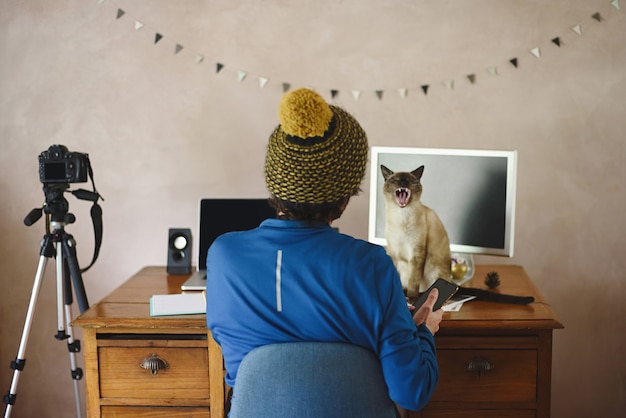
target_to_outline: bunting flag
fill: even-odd
[[[531,54],[535,56],[536,58],[540,58],[541,56],[541,51],[539,47],[536,47],[530,50]]]
[[[96,0],[98,5],[110,4],[114,7],[116,20],[125,21],[128,11],[116,5],[115,0]],[[166,40],[173,49],[173,55],[188,55],[184,51],[188,50],[182,43]],[[206,60],[206,54],[197,52],[191,54],[196,64],[203,64]],[[270,78],[263,76],[257,76],[259,88],[263,89],[269,84]],[[248,71],[238,69],[236,73],[238,82],[243,82],[249,75]],[[607,19],[599,12],[592,13],[590,18],[598,23],[603,23]],[[487,72],[493,76],[499,75],[498,64],[485,66]],[[453,91],[455,87],[455,79],[447,79],[441,82],[449,91]],[[542,55],[541,45],[528,50],[535,58],[540,59]],[[468,73],[465,77],[472,86],[478,83],[476,73]],[[134,30],[138,31],[145,26],[144,22],[131,16],[133,20]],[[154,30],[154,45],[164,40],[164,36],[159,30]],[[564,46],[561,36],[550,38],[550,42],[560,48]],[[408,97],[409,87],[397,88],[398,93],[403,100]],[[227,65],[222,62],[215,61],[215,74],[222,72]],[[385,90],[377,88],[374,92],[376,98],[381,102],[385,96]],[[582,25],[579,23],[569,28],[579,36],[582,36]],[[517,56],[507,60],[515,69],[519,68],[520,60]],[[350,91],[354,100],[359,100],[364,90],[359,89]],[[421,84],[419,86],[425,96],[429,95],[430,84]],[[613,9],[620,11],[621,9],[619,0],[611,0],[610,3]],[[290,83],[284,82],[280,83],[284,94],[292,88]],[[340,94],[341,89],[331,89],[330,94],[333,100]]]

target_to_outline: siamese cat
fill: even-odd
[[[451,259],[449,239],[443,224],[435,212],[421,203],[422,185],[420,181],[424,171],[424,165],[411,172],[399,172],[395,173],[381,164],[381,169],[384,180],[383,192],[385,203],[385,233],[387,241],[387,252],[392,259],[399,273],[404,291],[409,298],[417,297],[419,293],[423,292],[439,277],[450,280],[451,276]]]

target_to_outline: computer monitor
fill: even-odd
[[[205,198],[200,201],[199,243],[198,264],[198,268],[202,270],[206,270],[206,259],[208,250],[210,246],[217,237],[228,232],[249,230],[258,227],[265,219],[275,217],[276,211],[270,205],[267,198]]]
[[[199,241],[196,270],[181,286],[182,291],[189,291],[206,290],[206,260],[209,247],[217,237],[227,232],[248,230],[258,227],[265,219],[275,217],[276,212],[270,205],[267,198],[263,199],[221,198],[202,198],[199,204],[199,224],[198,229]]]
[[[380,168],[381,164],[395,172],[416,170],[421,165],[425,166],[421,181],[423,188],[421,202],[435,211],[447,230],[452,252],[513,257],[514,242],[517,151],[462,149],[371,147],[371,172],[368,241],[385,246],[385,204],[383,196],[383,177]]]

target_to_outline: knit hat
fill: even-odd
[[[280,123],[270,136],[265,163],[265,176],[268,189],[278,199],[294,203],[303,203],[316,204],[336,202],[357,193],[365,172],[368,149],[367,137],[364,131],[356,120],[341,108],[327,104],[319,94],[309,89],[302,88],[285,94],[280,102],[278,115]]]

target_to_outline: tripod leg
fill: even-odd
[[[78,381],[83,378],[83,370],[77,366],[76,353],[80,352],[80,340],[74,340],[73,334],[73,330],[70,324],[71,312],[71,305],[65,305],[67,323],[68,339],[68,348],[70,361],[71,371],[73,382],[75,398],[75,402],[77,417],[81,418],[81,407],[79,387]]]
[[[60,242],[57,242],[56,247],[56,279],[57,301],[57,333],[56,337],[58,341],[66,338],[63,306],[64,294],[64,270],[63,247]]]
[[[82,277],[76,255],[75,243],[71,235],[65,235],[62,241],[63,249],[66,256],[66,261],[68,265],[77,300],[79,307],[80,313],[84,312],[89,308],[89,304],[87,298]]]
[[[63,338],[67,338],[68,349],[71,369],[71,374],[73,381],[75,400],[75,404],[78,418],[81,418],[81,407],[78,380],[82,379],[83,375],[83,370],[77,366],[76,353],[80,352],[80,341],[74,339],[73,328],[71,325],[72,312],[71,307],[73,303],[71,283],[69,277],[70,273],[67,265],[64,265],[63,275],[64,295],[64,310],[65,322],[67,333],[63,333]]]
[[[44,254],[43,248],[40,258],[30,299],[24,326],[16,359],[11,363],[11,367],[14,371],[9,393],[3,399],[6,405],[4,418],[10,418],[12,406],[15,402],[17,394],[17,389],[20,373],[24,368],[25,364],[25,353],[28,340],[30,333],[33,318],[45,268],[47,263],[47,258]]]

